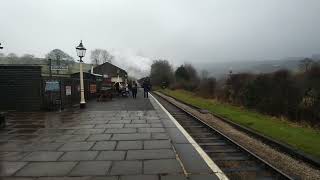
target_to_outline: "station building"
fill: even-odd
[[[112,83],[120,82],[124,82],[124,81],[127,76],[128,75],[126,71],[108,62],[106,62],[93,68],[93,73],[91,74],[96,74],[103,75],[103,77],[108,78],[110,78]]]
[[[80,101],[80,85],[79,72],[71,74],[47,74],[43,72],[43,66],[37,65],[13,65],[0,65],[0,111],[28,111],[53,110],[62,109],[78,105]],[[85,97],[87,101],[95,98],[101,84],[105,78],[109,78],[113,82],[123,82],[127,75],[126,71],[110,63],[105,63],[93,68],[88,72],[84,72],[84,81]]]

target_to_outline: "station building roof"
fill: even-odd
[[[106,62],[93,68],[93,73],[103,75],[107,75],[109,77],[114,77],[118,76],[118,71],[120,77],[125,77],[123,76],[127,75],[127,72],[119,67],[116,66],[108,62]]]

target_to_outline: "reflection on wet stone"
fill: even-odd
[[[88,103],[88,107],[84,110],[56,112],[40,112],[16,113],[8,117],[8,128],[0,130],[0,157],[1,171],[0,176],[7,176],[37,180],[70,180],[81,179],[85,180],[93,179],[150,178],[152,179],[160,176],[152,175],[142,175],[145,170],[156,173],[148,169],[150,163],[144,163],[150,159],[167,159],[175,158],[170,143],[169,138],[163,126],[159,116],[148,99],[137,99],[137,102],[130,98],[126,99],[121,99],[106,103]],[[164,161],[160,161],[163,165],[167,165]],[[176,164],[170,161],[168,165]],[[169,167],[177,168],[174,165]],[[176,173],[181,171],[171,171]],[[147,165],[147,169],[143,166]]]

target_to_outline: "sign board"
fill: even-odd
[[[90,84],[90,93],[92,93],[92,94],[97,92],[96,88],[96,84]]]
[[[46,82],[45,87],[45,91],[48,92],[48,91],[53,92],[59,92],[60,90],[60,86],[59,81],[46,81],[45,84]]]
[[[51,70],[68,70],[68,66],[51,66]]]
[[[66,95],[69,96],[71,95],[71,86],[65,86],[66,90]]]
[[[96,77],[96,81],[99,82],[103,81],[103,77]]]

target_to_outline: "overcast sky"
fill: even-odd
[[[95,48],[104,48],[117,55],[117,59],[146,68],[152,59],[159,58],[167,58],[174,64],[189,62],[197,63],[202,62],[277,59],[296,56],[310,56],[314,54],[320,54],[320,0],[314,0],[167,0],[34,0],[0,0],[0,42],[4,45],[3,53],[13,52],[19,55],[27,53],[42,57],[52,49],[59,48],[76,58],[75,48],[82,38],[85,47],[90,51]],[[89,61],[89,53],[85,59]]]

